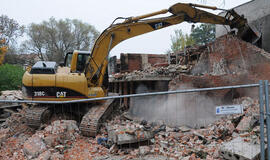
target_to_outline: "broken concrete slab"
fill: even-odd
[[[42,153],[38,156],[37,160],[50,160],[51,154],[52,154],[51,151],[48,150]]]
[[[79,130],[78,125],[77,127],[77,122],[73,120],[57,120],[52,123],[52,124],[45,128],[45,131],[52,134],[62,134],[68,132],[78,132]]]
[[[0,95],[1,95],[1,98],[0,99],[13,100],[19,100],[23,99],[22,96],[22,91],[18,90],[5,90],[7,91],[2,91]]]
[[[189,132],[190,130],[190,128],[186,126],[183,126],[179,127],[180,131],[183,132]]]
[[[238,137],[229,142],[223,143],[223,144],[220,149],[220,153],[223,158],[229,160],[253,160],[257,158],[258,158],[260,151],[260,145],[258,144],[252,144],[251,142],[247,142],[247,140],[245,140],[245,138]]]
[[[116,135],[117,142],[115,142],[119,145],[132,143],[136,143],[148,140],[152,138],[153,138],[153,133],[149,131],[136,131],[134,135],[129,134],[125,133],[121,134],[116,134]]]
[[[54,153],[53,153],[50,158],[52,160],[64,160],[65,159],[63,155],[62,155],[58,152]]]
[[[149,146],[140,146],[139,149],[139,154],[143,156],[144,156],[150,153],[150,149],[151,150]]]
[[[146,131],[141,128],[143,128],[142,125],[139,129],[139,126],[135,126],[125,125],[118,126],[114,125],[115,126],[107,126],[108,138],[108,140],[119,145],[127,144],[136,143],[144,141],[149,140],[154,137],[154,133],[151,131]]]
[[[46,145],[43,141],[41,137],[37,136],[32,136],[34,137],[29,138],[24,144],[23,150],[24,152],[27,156],[27,157],[31,159],[32,158],[36,158],[40,153],[44,152],[47,148],[46,149]]]
[[[4,128],[6,129],[1,129],[0,132],[0,143],[1,143],[9,137],[8,132],[9,134],[10,130],[9,128]]]
[[[247,131],[251,128],[250,124],[252,120],[252,117],[250,116],[245,116],[247,117],[243,117],[243,118],[240,122],[236,128],[239,132],[243,132]]]

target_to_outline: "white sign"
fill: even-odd
[[[243,112],[243,106],[241,105],[225,105],[223,106],[217,106],[216,109],[216,115],[231,114],[242,114]]]

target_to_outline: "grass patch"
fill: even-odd
[[[1,66],[0,67],[0,91],[9,90],[17,90],[21,88],[22,81],[22,77],[24,73],[25,72],[21,66],[18,66],[9,64],[5,64]]]

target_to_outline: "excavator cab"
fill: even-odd
[[[90,54],[90,52],[86,51],[76,51],[76,50],[73,52],[68,52],[65,57],[65,60],[63,66],[71,68],[71,72],[76,73],[80,73],[84,72],[84,70]]]

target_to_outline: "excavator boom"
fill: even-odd
[[[227,13],[225,17],[213,14],[203,10],[198,9],[195,7],[202,8],[206,8],[215,10],[219,8],[214,7],[201,5],[181,3],[177,3],[168,9],[164,9],[153,13],[147,14],[141,16],[133,17],[126,18],[124,22],[115,24],[113,24],[105,30],[103,32],[96,41],[89,59],[89,62],[86,66],[85,72],[89,87],[94,86],[102,86],[103,78],[108,62],[107,58],[111,49],[121,42],[127,39],[150,32],[183,22],[184,21],[194,23],[200,22],[201,23],[205,23],[227,25],[232,29],[238,29],[237,35],[241,38],[247,41],[251,42],[254,37],[258,37],[260,35],[252,31],[252,29],[248,26],[247,21],[243,16],[238,15],[235,11],[231,10],[227,11]],[[167,17],[155,18],[149,18],[157,15],[164,14],[169,13],[173,14]],[[248,37],[244,34],[247,30],[251,31]]]

